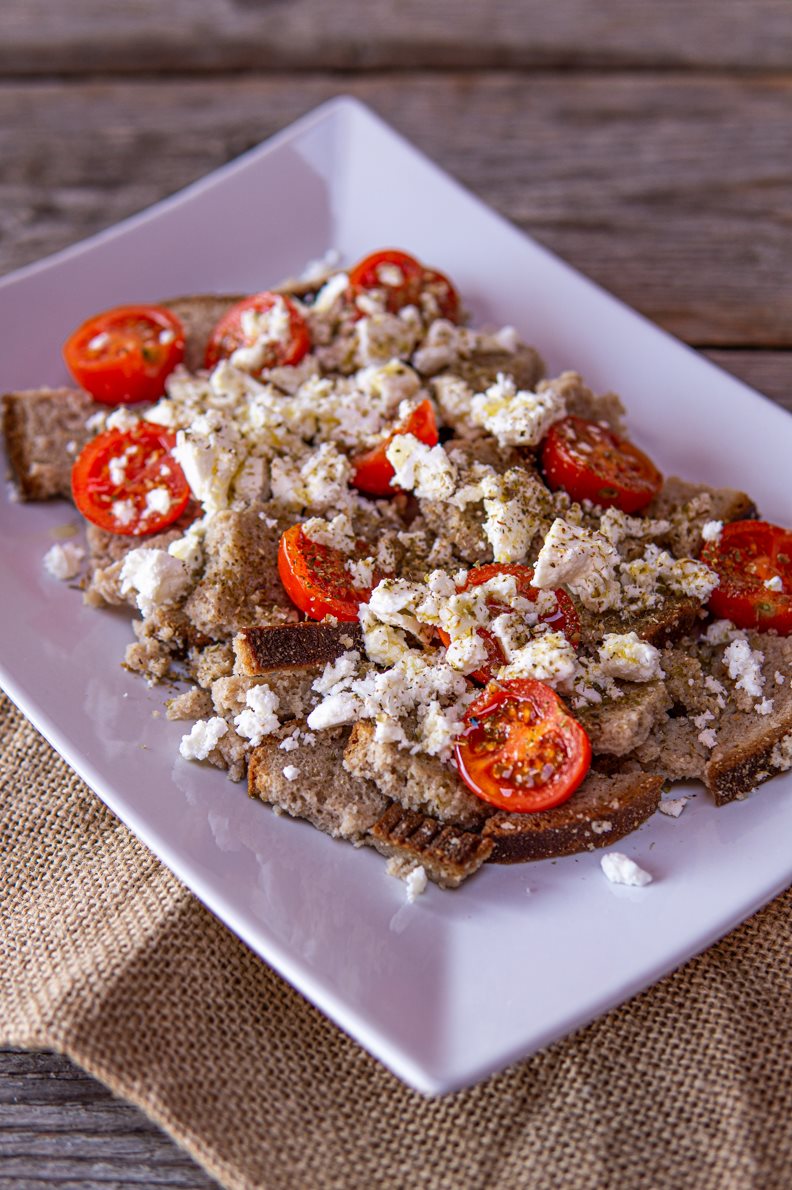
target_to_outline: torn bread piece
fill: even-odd
[[[251,751],[248,770],[248,791],[250,795],[272,805],[294,817],[303,818],[320,830],[334,837],[359,843],[382,815],[388,803],[386,798],[369,780],[345,771],[341,763],[349,732],[349,728],[331,728],[315,734],[307,730],[303,721],[285,725]]]
[[[2,426],[15,489],[21,501],[37,501],[58,497],[71,498],[71,470],[75,459],[94,432],[86,427],[86,422],[94,413],[107,411],[107,407],[95,403],[87,393],[79,389],[57,388],[44,388],[4,394],[2,400]]]
[[[455,888],[482,866],[492,853],[493,842],[478,835],[440,822],[428,815],[404,807],[394,801],[370,829],[365,841],[371,844],[383,855],[404,863],[405,868],[421,866],[432,881],[445,888]]]
[[[374,782],[383,794],[411,810],[431,815],[441,821],[469,828],[480,826],[493,809],[468,790],[453,767],[434,756],[418,752],[414,754],[395,743],[377,741],[375,726],[369,722],[358,722],[353,726],[342,762],[346,771]]]

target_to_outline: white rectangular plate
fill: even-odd
[[[78,595],[46,575],[40,562],[57,526],[77,518],[67,505],[23,506],[1,499],[0,621],[6,626],[0,680],[12,698],[115,813],[248,945],[404,1081],[431,1095],[473,1083],[574,1029],[642,989],[721,936],[786,885],[792,872],[792,777],[777,778],[755,796],[717,811],[700,789],[677,821],[660,815],[619,846],[655,876],[648,888],[613,887],[600,872],[598,853],[530,865],[486,868],[454,894],[432,887],[412,905],[375,853],[332,841],[301,822],[277,817],[216,771],[177,758],[183,726],[154,716],[167,696],[125,673],[118,664],[131,635],[126,618],[85,609]],[[616,389],[627,403],[633,435],[668,474],[746,489],[768,519],[790,520],[788,473],[792,423],[785,413],[666,335],[518,232],[432,164],[360,104],[344,97],[326,105],[260,147],[140,216],[0,282],[0,324],[5,332],[0,382],[5,390],[66,382],[59,345],[81,319],[107,305],[193,293],[264,289],[334,247],[347,263],[378,246],[400,246],[451,274],[478,322],[511,323],[545,355],[551,373],[574,366],[596,390]],[[389,181],[372,192],[372,177]]]

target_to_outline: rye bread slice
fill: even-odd
[[[493,841],[492,862],[511,863],[553,858],[607,846],[635,830],[656,811],[664,778],[652,774],[638,773],[607,775],[591,772],[568,801],[552,809],[529,814],[498,813],[488,819],[482,830],[482,837]]]
[[[234,637],[234,646],[239,672],[249,676],[261,676],[274,670],[312,668],[333,662],[346,651],[352,649],[363,650],[362,630],[357,623],[328,624],[313,622],[305,622],[300,624],[245,628]]]
[[[772,701],[772,712],[763,715],[753,711],[728,710],[715,725],[717,743],[704,769],[704,781],[719,806],[744,796],[773,775],[792,767],[792,639],[755,633],[749,637],[752,648],[761,650],[764,656],[762,671],[765,678],[763,697]],[[775,674],[784,680],[776,682]]]
[[[90,396],[82,390],[65,388],[43,388],[4,394],[2,400],[2,428],[16,492],[21,501],[35,501],[58,497],[70,498],[72,465],[78,453],[93,434],[85,425],[91,415],[108,407],[94,403]]]
[[[355,842],[360,841],[381,817],[388,801],[371,782],[344,771],[341,762],[349,731],[346,727],[329,728],[320,733],[306,732],[304,720],[287,724],[255,748],[250,755],[248,770],[248,793],[294,817],[303,818],[327,834]],[[279,746],[288,738],[297,745],[286,750]]]
[[[406,808],[464,828],[479,827],[492,809],[470,792],[458,776],[456,770],[436,757],[423,753],[414,754],[395,743],[377,741],[374,727],[369,721],[354,723],[343,758],[345,771],[373,781],[383,794]]]
[[[428,815],[403,807],[394,801],[370,829],[365,841],[370,843],[383,855],[401,860],[406,864],[421,865],[430,879],[444,888],[456,888],[465,879],[474,873],[492,855],[493,843],[479,835],[442,823]]]

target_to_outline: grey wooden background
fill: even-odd
[[[792,410],[792,2],[786,0],[488,0],[174,0],[3,0],[0,9],[0,274],[103,228],[181,187],[257,143],[326,98],[344,92],[357,95],[499,211],[633,306]],[[51,1054],[0,1051],[0,1187],[206,1187],[214,1184],[157,1129],[66,1060]]]

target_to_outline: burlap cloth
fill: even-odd
[[[227,1187],[328,1187],[536,1188],[791,1187],[792,1183],[792,1074],[791,1069],[792,894],[783,895],[716,946],[658,985],[588,1028],[473,1089],[430,1102],[404,1086],[316,1011],[233,936],[124,828],[3,696],[0,715],[3,844],[0,1006],[5,1043],[60,1050],[142,1109]]]

